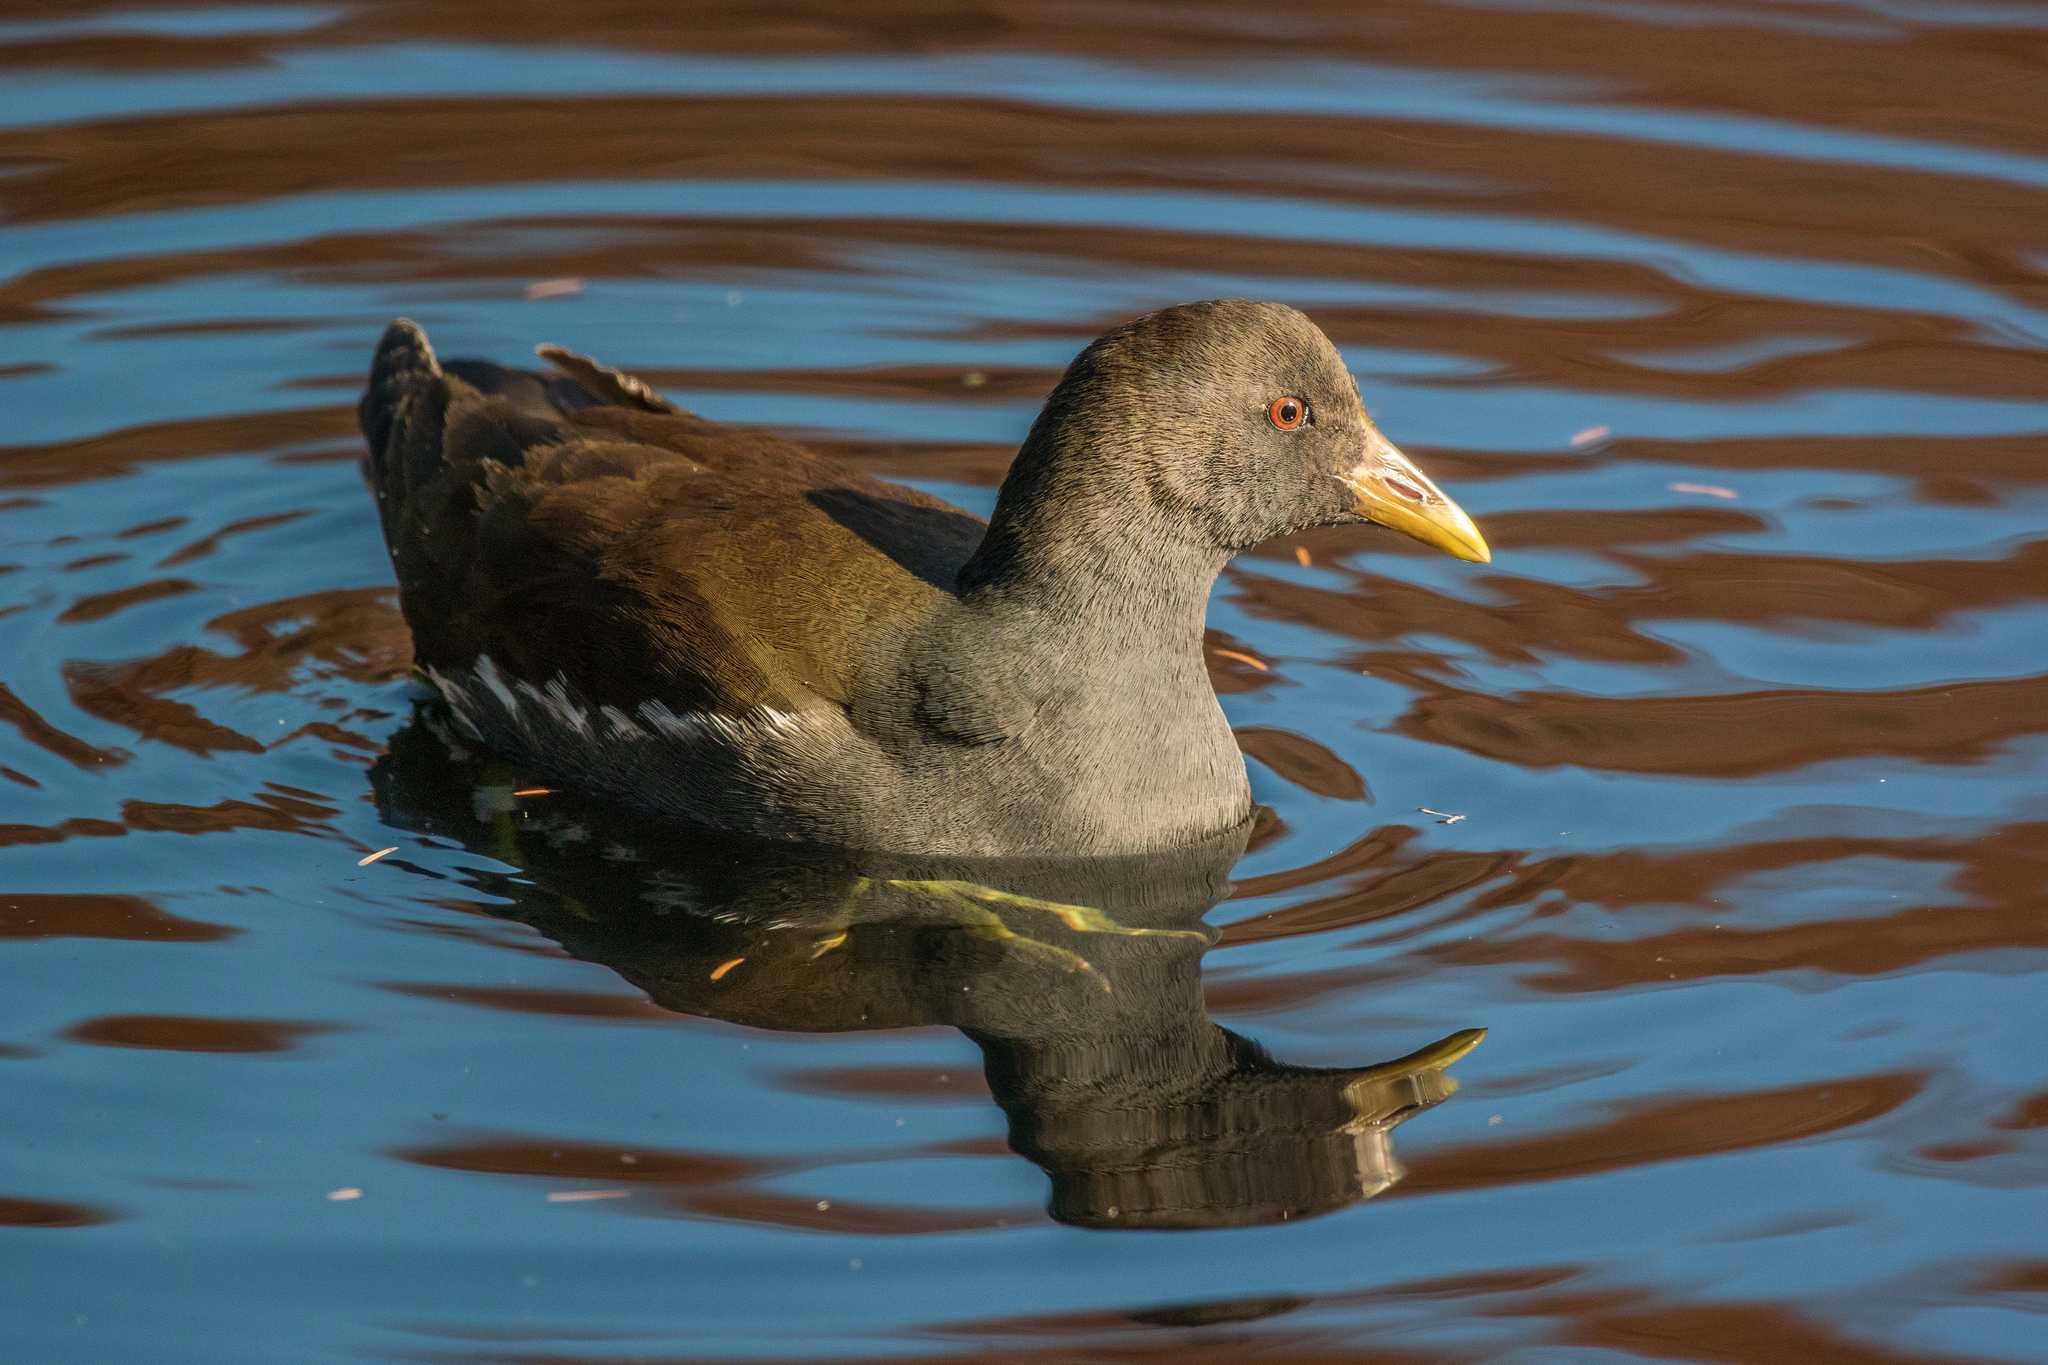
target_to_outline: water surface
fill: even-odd
[[[84,6],[17,0],[0,17],[0,1229],[0,1356],[25,1361],[793,1359],[943,1357],[1832,1361],[2037,1360],[2048,1333],[2048,1013],[2036,979],[2048,949],[2048,7],[1913,0],[1328,0],[1268,16],[1238,5],[453,5]],[[1314,531],[1240,560],[1212,601],[1211,666],[1267,813],[1239,851],[1086,875],[1021,869],[997,897],[926,868],[816,867],[620,826],[436,736],[355,460],[352,403],[377,330],[410,314],[445,352],[514,361],[547,339],[635,370],[711,417],[774,426],[981,511],[1058,368],[1101,328],[1147,307],[1234,292],[1307,308],[1346,351],[1377,420],[1482,521],[1497,559],[1476,569],[1361,530]]]

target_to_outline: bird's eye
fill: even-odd
[[[1268,413],[1270,421],[1277,428],[1290,431],[1300,428],[1308,420],[1309,409],[1305,400],[1297,396],[1287,395],[1276,399],[1270,404]]]

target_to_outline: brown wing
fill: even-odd
[[[635,376],[602,365],[590,358],[554,345],[544,344],[536,347],[536,354],[578,385],[586,394],[606,404],[662,413],[678,413],[684,411],[662,396],[644,381]]]
[[[934,498],[863,476],[784,441],[644,404],[574,406],[593,386],[565,399],[545,378],[469,363],[441,368],[418,329],[402,322],[387,332],[361,408],[370,468],[419,661],[437,668],[465,668],[487,654],[504,673],[542,686],[562,674],[584,697],[628,709],[655,699],[675,710],[797,709],[821,699],[847,704],[867,662],[900,650],[906,634],[946,600],[954,575],[981,538],[982,522]]]

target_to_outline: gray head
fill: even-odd
[[[1186,304],[1140,317],[1104,335],[1077,356],[1046,403],[1004,484],[984,558],[1038,559],[1058,548],[1098,556],[1118,541],[1180,547],[1215,564],[1266,539],[1314,525],[1374,521],[1469,560],[1488,561],[1490,553],[1473,522],[1377,430],[1362,405],[1357,386],[1332,343],[1304,314],[1283,304],[1229,299]]]

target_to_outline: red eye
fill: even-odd
[[[1274,400],[1269,407],[1269,418],[1273,425],[1282,430],[1294,430],[1300,428],[1308,419],[1308,407],[1306,401],[1297,396],[1287,395]]]

